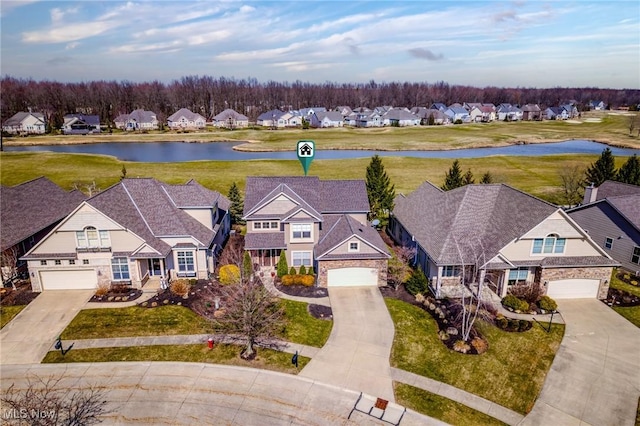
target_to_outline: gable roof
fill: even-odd
[[[205,121],[205,119],[202,115],[193,112],[186,108],[182,108],[167,118],[168,121],[176,121],[183,117],[190,121],[195,121],[200,120]]]
[[[274,109],[263,113],[258,116],[256,120],[271,120],[276,119],[276,120],[282,117],[285,113],[284,111],[278,109]]]
[[[346,215],[326,215],[322,230],[320,232],[319,241],[315,248],[315,257],[319,259],[321,258],[325,260],[334,259],[360,258],[365,257],[369,259],[374,258],[379,258],[384,259],[390,257],[387,246],[375,229],[367,224],[360,223],[353,217]],[[374,248],[378,254],[362,253],[332,254],[331,251],[341,244],[354,237],[357,238]]]
[[[588,209],[597,206],[596,208],[603,204],[607,204],[620,214],[626,221],[640,232],[640,192],[629,195],[625,195],[613,196],[597,200],[591,203],[584,204],[567,210],[567,213],[570,214],[576,211]]]
[[[460,258],[457,243],[469,240],[470,235],[481,241],[486,261],[497,255],[500,249],[516,238],[520,237],[553,213],[559,209],[555,206],[504,184],[482,185],[470,185],[444,192],[429,182],[426,182],[408,196],[397,196],[393,214],[429,254],[437,264],[460,264]],[[464,258],[465,262],[472,262],[472,259]]]
[[[129,120],[133,120],[139,123],[151,123],[155,120],[157,120],[157,115],[152,111],[148,111],[141,109],[136,109],[129,114],[125,116],[123,121]]]
[[[213,117],[215,121],[224,121],[230,119],[236,120],[239,121],[247,121],[248,117],[235,111],[236,110],[230,109],[228,108]]]
[[[640,186],[619,182],[615,181],[607,180],[600,185],[597,189],[596,200],[600,200],[606,198],[618,196],[629,195],[636,195],[640,194]]]
[[[44,124],[44,115],[41,113],[22,112],[18,112],[8,119],[3,123],[3,126],[17,126],[21,125],[24,120],[29,116],[33,116]]]
[[[335,122],[339,122],[343,121],[344,117],[343,116],[340,112],[336,111],[318,111],[314,113],[319,121],[321,121],[326,118],[331,121]]]
[[[97,115],[74,114],[68,114],[63,117],[65,121],[65,125],[69,121],[76,119],[86,124],[96,126],[100,126],[100,117]]]
[[[70,213],[86,198],[81,192],[76,190],[67,192],[44,176],[12,187],[0,186],[1,214],[0,224],[1,234],[1,251],[5,250],[66,217]]]

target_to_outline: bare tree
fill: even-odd
[[[225,334],[229,339],[241,341],[244,345],[244,349],[240,355],[245,359],[252,359],[255,355],[255,345],[271,347],[277,347],[277,334],[284,325],[284,314],[283,309],[276,298],[270,294],[259,279],[249,279],[243,278],[240,283],[221,287],[222,306],[224,310],[223,314],[213,320],[214,329],[218,332]]]
[[[79,182],[74,182],[72,185],[72,189],[81,191],[86,194],[90,197],[100,192],[100,188],[98,188],[96,183],[94,179],[92,182],[87,184]]]
[[[408,263],[414,258],[416,252],[415,248],[403,246],[401,247],[396,247],[392,248],[393,255],[392,256],[388,263],[387,281],[396,291],[400,285],[407,280],[411,272],[411,268]]]
[[[570,207],[578,204],[582,199],[582,194],[585,171],[578,165],[564,168],[559,173],[562,184],[562,189],[564,202]]]
[[[58,377],[52,376],[45,378],[35,376],[28,378],[26,389],[21,389],[13,383],[2,396],[1,400],[3,407],[3,417],[11,423],[37,425],[90,425],[103,422],[100,417],[111,412],[107,407],[108,403],[106,399],[107,392],[104,388],[91,385],[81,389],[71,390],[61,384],[65,376]]]
[[[3,283],[12,282],[12,286],[14,290],[16,289],[15,284],[15,280],[12,280],[18,275],[18,251],[15,246],[3,251],[0,256],[0,269],[2,281]]]

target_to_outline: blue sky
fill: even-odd
[[[0,72],[5,76],[73,82],[94,80],[169,81],[188,75],[207,75],[240,79],[252,77],[260,81],[346,82],[391,81],[431,82],[442,81],[475,86],[524,87],[569,87],[640,88],[640,3],[636,0],[612,1],[393,1],[178,1],[2,1],[0,5],[1,51]]]

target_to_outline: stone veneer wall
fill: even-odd
[[[550,268],[542,269],[540,277],[540,282],[561,280],[566,279],[600,279],[600,284],[598,292],[598,299],[605,299],[607,295],[613,268],[611,267],[581,267],[577,268]]]
[[[319,261],[317,275],[318,273],[318,287],[327,287],[328,270],[335,269],[352,267],[371,268],[378,268],[378,286],[383,286],[387,285],[387,271],[388,261],[385,259],[360,259],[356,260],[337,260]]]

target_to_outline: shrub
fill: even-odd
[[[295,275],[297,274],[296,270],[294,266],[291,266],[291,267],[289,271],[290,276],[291,275]]]
[[[304,286],[310,287],[314,285],[315,283],[315,277],[312,275],[304,274],[306,275],[298,275],[300,284]]]
[[[281,277],[281,284],[285,286],[287,286],[294,285],[295,279],[295,275],[285,275]]]
[[[299,274],[301,275],[305,275],[307,274],[306,267],[303,265],[301,265],[299,270]]]
[[[315,277],[307,274],[303,275],[299,274],[290,274],[282,277],[281,280],[281,284],[285,286],[300,285],[309,287],[315,285]]]
[[[453,348],[456,351],[462,353],[467,353],[471,348],[469,344],[462,340],[459,340],[454,343]]]
[[[196,279],[189,279],[189,284],[192,286],[197,284],[198,280]]]
[[[405,288],[410,294],[414,296],[419,293],[425,293],[428,288],[428,282],[421,268],[419,267],[413,270],[410,278],[405,284]]]
[[[532,324],[530,321],[524,320],[519,320],[518,323],[518,331],[522,332],[525,331],[529,330],[532,326]]]
[[[545,290],[542,286],[537,283],[521,283],[510,287],[509,293],[513,295],[519,299],[523,300],[530,304],[533,304],[540,299],[543,295]]]
[[[540,297],[542,298],[538,301],[538,306],[543,310],[551,312],[551,311],[555,311],[557,308],[557,303],[550,297],[545,295],[545,296]]]
[[[281,278],[286,275],[287,275],[288,271],[288,267],[285,251],[281,252],[281,253],[279,261],[277,265],[277,276]]]
[[[483,339],[479,337],[475,337],[471,342],[471,346],[475,349],[478,354],[482,354],[484,353],[488,350],[488,346],[487,342]]]
[[[529,309],[529,304],[525,301],[518,298],[512,294],[508,294],[502,299],[502,303],[506,308],[510,308],[516,311],[527,312]]]
[[[102,296],[106,295],[109,291],[110,289],[110,285],[107,283],[99,283],[95,293],[96,296]]]
[[[180,296],[185,296],[188,292],[190,287],[188,281],[183,279],[179,279],[172,282],[170,286],[170,292],[173,294]]]
[[[243,272],[245,279],[249,278],[252,274],[253,270],[253,266],[250,255],[248,251],[245,251],[243,258],[242,269],[243,267]]]
[[[307,274],[310,275],[315,275],[314,269],[313,266],[310,266],[308,270],[307,269]]]
[[[220,283],[226,285],[235,284],[240,282],[240,272],[239,268],[235,265],[230,264],[220,267],[219,273],[219,277]]]
[[[496,326],[502,330],[506,330],[508,326],[509,322],[509,321],[507,318],[503,317],[499,318],[496,318]]]

